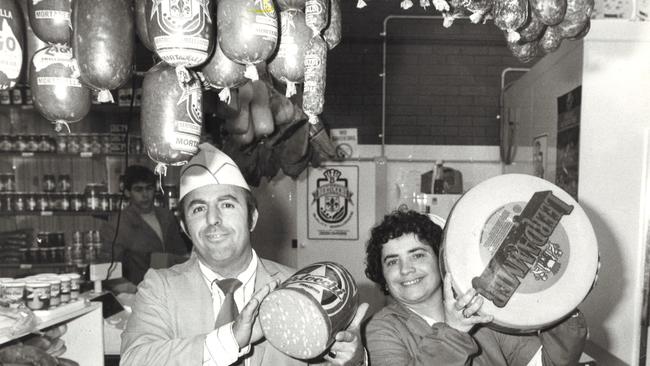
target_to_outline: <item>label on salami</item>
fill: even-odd
[[[473,279],[472,283],[479,293],[491,301],[498,307],[504,307],[515,292],[524,293],[537,293],[553,285],[562,275],[567,267],[562,264],[569,261],[570,248],[568,236],[560,224],[561,218],[571,213],[573,206],[567,204],[549,191],[535,192],[529,202],[512,202],[498,209],[489,218],[484,227],[480,242],[480,256],[488,264],[481,275]]]
[[[172,149],[177,150],[180,154],[194,155],[198,152],[198,148],[200,137],[199,135],[176,132],[173,137],[173,140],[170,145],[171,145]]]
[[[11,12],[4,9],[0,9],[0,17],[2,17],[2,28],[0,31],[0,73],[2,73],[9,79],[17,79],[20,73],[22,65],[22,57],[23,51],[13,31],[8,22],[7,18],[12,18]]]
[[[66,21],[71,25],[70,20],[71,22],[71,16],[70,12],[65,11],[51,10],[37,10],[33,13],[36,19],[43,19],[62,20]]]
[[[256,1],[256,5],[260,8],[255,9],[256,16],[255,17],[255,22],[253,25],[253,34],[273,42],[277,42],[278,36],[278,24],[277,17],[273,3],[269,0],[263,0],[261,1]]]
[[[193,79],[183,88],[183,92],[176,106],[183,106],[185,110],[185,115],[189,121],[176,120],[174,126],[174,139],[171,144],[172,148],[183,154],[193,155],[197,153],[201,135],[202,117],[202,112],[201,108],[202,104],[202,96],[199,79]]]
[[[76,77],[79,72],[77,63],[72,54],[72,50],[71,47],[54,45],[47,48],[43,51],[40,51],[35,54],[32,61],[37,72],[53,64],[60,64],[71,69],[72,76]]]
[[[36,81],[38,85],[58,86],[73,87],[77,87],[81,88],[82,86],[77,78],[59,77],[37,77]]]

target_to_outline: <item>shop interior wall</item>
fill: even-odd
[[[598,240],[601,263],[597,285],[580,308],[585,312],[590,328],[589,350],[595,352],[604,351],[631,365],[638,364],[641,326],[641,291],[645,249],[645,234],[642,229],[645,222],[641,197],[648,184],[645,174],[648,162],[642,161],[647,155],[645,137],[649,126],[647,117],[650,112],[647,100],[647,91],[650,86],[650,68],[647,62],[650,56],[650,24],[623,20],[592,20],[592,27],[584,42],[565,42],[559,50],[541,61],[528,73],[520,78],[506,94],[506,106],[519,109],[516,137],[517,153],[514,163],[506,168],[507,172],[532,173],[532,137],[548,133],[548,174],[544,178],[555,182],[555,172],[557,128],[557,97],[582,84],[582,92],[578,200],[592,222]]]
[[[498,133],[497,115],[501,72],[504,68],[528,66],[517,61],[507,49],[503,33],[490,21],[485,24],[472,24],[466,19],[459,19],[450,28],[443,28],[441,19],[410,19],[390,19],[387,23],[386,85],[386,142],[390,144],[445,145],[498,145]],[[357,9],[355,1],[341,1],[344,22],[342,43],[328,53],[327,83],[324,118],[330,128],[358,128],[359,142],[363,144],[381,144],[382,90],[382,47],[384,39],[381,35],[385,18],[389,16],[441,16],[431,7],[424,12],[417,3],[409,10],[400,9],[400,1],[371,1],[364,9]]]

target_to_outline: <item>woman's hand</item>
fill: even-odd
[[[476,290],[472,288],[456,300],[453,293],[450,274],[446,274],[444,280],[444,296],[445,318],[445,323],[451,327],[463,332],[469,332],[476,324],[487,323],[493,320],[493,315],[483,315],[478,313],[483,303],[483,297],[477,295]]]

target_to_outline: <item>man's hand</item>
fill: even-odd
[[[263,334],[258,319],[257,320],[258,314],[259,306],[264,298],[279,285],[280,280],[275,280],[268,283],[262,288],[256,292],[237,317],[233,325],[233,334],[240,348],[243,348],[247,346],[251,343],[255,342],[262,338]]]
[[[352,366],[363,365],[365,355],[365,351],[361,340],[360,325],[369,307],[368,303],[362,303],[358,308],[352,321],[345,331],[341,331],[336,334],[334,342],[325,358],[331,365],[345,365]]]

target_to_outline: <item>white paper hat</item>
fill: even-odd
[[[245,180],[240,170],[233,160],[227,155],[215,147],[208,143],[204,143],[199,146],[199,152],[182,168],[180,178],[179,200],[193,190],[205,186],[214,184],[218,185],[222,184],[233,185],[251,191]]]

